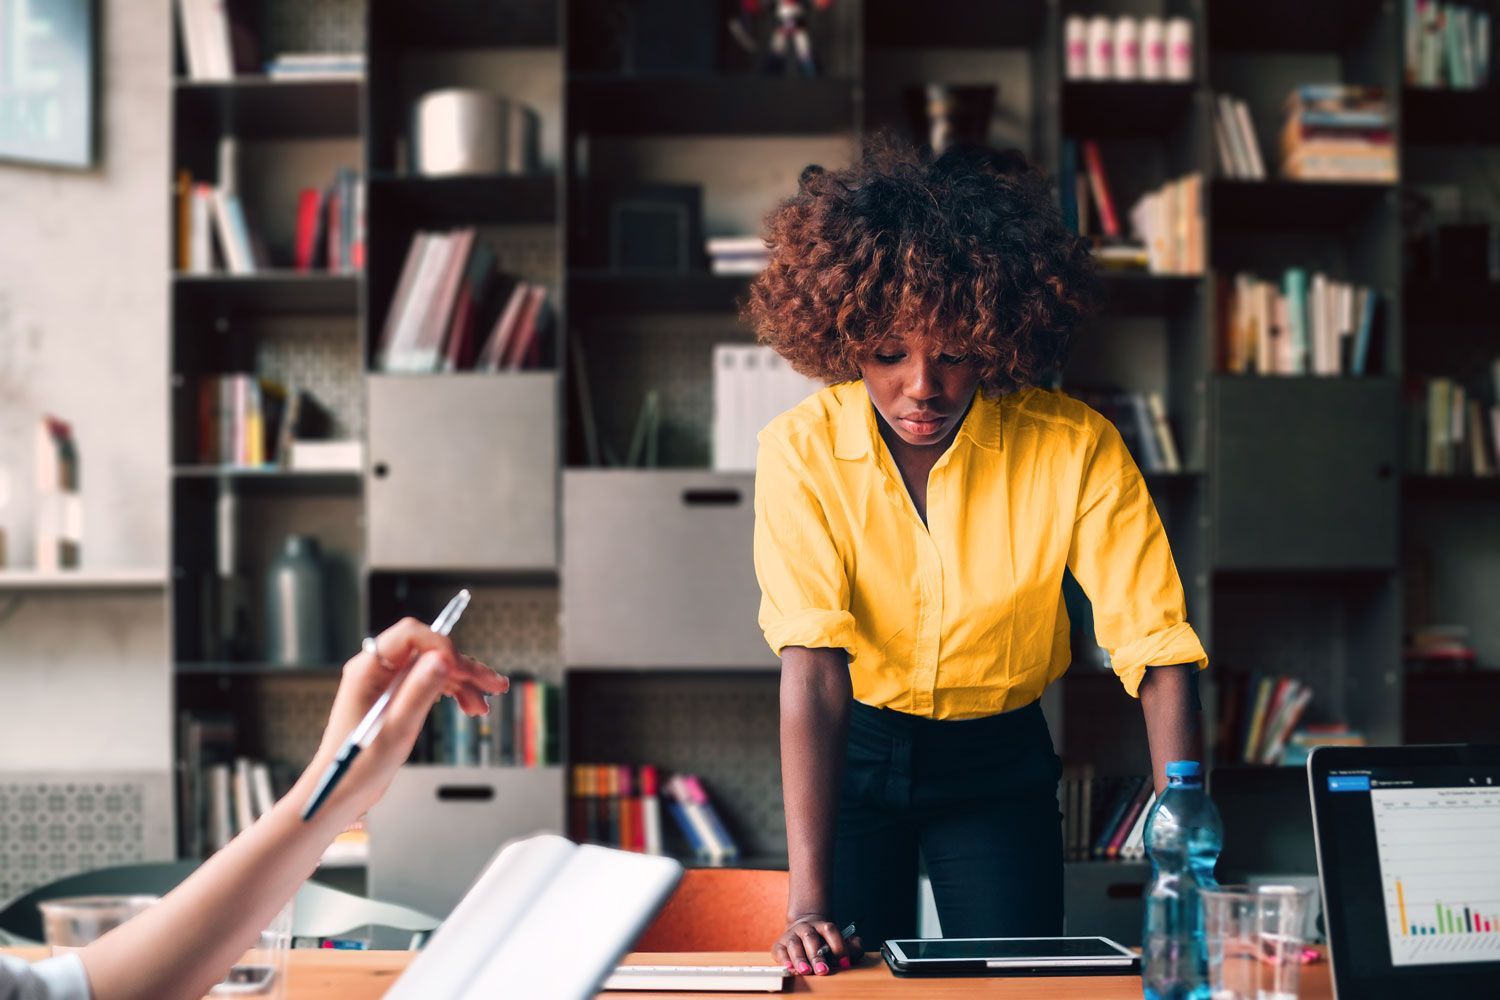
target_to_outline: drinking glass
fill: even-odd
[[[159,897],[152,895],[94,895],[54,898],[37,904],[42,916],[45,941],[54,955],[77,951],[155,903]]]
[[[1304,914],[1311,898],[1311,889],[1279,885],[1244,886],[1238,885],[1201,889],[1211,997],[1215,1000],[1296,1000],[1303,945]]]

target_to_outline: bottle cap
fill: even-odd
[[[1167,777],[1200,777],[1202,769],[1199,761],[1173,761],[1166,764],[1165,772]]]

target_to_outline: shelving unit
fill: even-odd
[[[147,569],[116,569],[43,571],[16,569],[0,570],[0,593],[19,594],[109,591],[160,590],[168,586],[168,579],[162,571]]]
[[[752,230],[808,163],[848,160],[877,127],[905,128],[901,88],[992,73],[1001,85],[998,121],[1042,168],[1056,172],[1063,139],[1099,139],[1121,208],[1142,192],[1193,171],[1204,175],[1209,265],[1221,275],[1305,264],[1374,286],[1383,298],[1381,363],[1369,379],[1235,378],[1215,372],[1214,276],[1104,273],[1104,314],[1081,339],[1063,382],[1164,394],[1187,472],[1146,477],[1170,535],[1193,621],[1215,661],[1205,701],[1212,722],[1214,677],[1249,670],[1290,673],[1314,684],[1319,712],[1347,718],[1379,743],[1402,737],[1402,539],[1422,507],[1493,502],[1492,484],[1403,475],[1397,449],[1401,381],[1433,348],[1417,333],[1438,322],[1492,331],[1500,283],[1455,286],[1404,276],[1400,200],[1407,186],[1216,178],[1211,107],[1218,91],[1249,99],[1267,151],[1287,87],[1317,79],[1399,86],[1399,14],[1380,0],[1158,1],[1150,12],[1190,17],[1199,43],[1194,81],[1186,83],[1063,83],[1060,22],[1068,13],[1141,13],[1138,3],[1019,0],[1002,5],[850,0],[821,29],[828,76],[815,80],[624,74],[611,68],[596,42],[606,0],[445,1],[421,12],[392,0],[369,0],[366,83],[176,85],[175,163],[211,177],[218,137],[345,143],[368,178],[367,274],[173,277],[173,374],[222,371],[266,342],[305,359],[347,394],[341,422],[368,450],[362,474],[322,476],[197,467],[179,450],[173,472],[175,649],[179,705],[313,702],[335,675],[208,655],[191,636],[199,605],[190,581],[212,565],[215,504],[229,494],[262,535],[246,554],[252,566],[285,525],[314,524],[329,532],[349,570],[341,652],[401,614],[429,614],[459,585],[475,583],[484,598],[460,628],[463,645],[504,668],[521,618],[532,637],[524,667],[566,683],[567,761],[656,763],[702,773],[754,864],[785,864],[776,746],[777,668],[755,625],[758,591],[750,564],[752,476],[710,471],[712,345],[752,340],[737,315],[750,279],[707,274],[624,274],[602,265],[595,186],[620,181],[703,183],[708,235]],[[500,265],[547,284],[560,315],[544,371],[492,376],[389,376],[372,371],[374,351],[412,233],[469,224],[509,248]],[[523,75],[544,116],[544,173],[525,177],[418,178],[405,172],[411,102],[425,88],[454,82],[510,86]],[[1140,713],[1112,675],[1074,670],[1054,697],[1063,758],[1107,773],[1142,773],[1149,763]],[[630,437],[645,391],[656,388],[664,408],[658,468],[590,468],[577,414],[586,392],[603,438],[619,446]],[[1495,139],[1466,125],[1480,96],[1402,90],[1402,144]],[[577,381],[574,350],[587,361],[588,386]],[[294,694],[265,694],[295,680]]]

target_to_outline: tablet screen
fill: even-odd
[[[904,940],[899,942],[902,949],[910,960],[976,960],[1117,959],[1130,957],[1099,938],[1036,938],[1032,939],[958,939]]]

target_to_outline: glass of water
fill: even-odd
[[[159,900],[155,895],[94,895],[55,898],[37,904],[42,916],[45,942],[55,954],[77,951],[125,922]]]
[[[210,997],[255,997],[267,1000],[284,1000],[286,993],[286,975],[292,928],[293,901],[288,901],[220,982],[210,990]]]
[[[1296,1000],[1303,945],[1304,916],[1311,898],[1311,889],[1274,885],[1246,886],[1240,885],[1201,889],[1211,1000]]]

